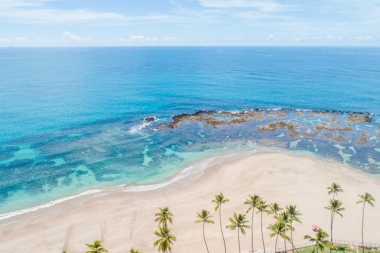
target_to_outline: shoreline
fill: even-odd
[[[41,209],[48,209],[60,204],[70,202],[70,201],[83,203],[100,196],[108,195],[118,193],[134,193],[155,191],[172,186],[178,181],[186,181],[186,179],[195,180],[202,174],[212,160],[219,158],[223,158],[227,157],[236,156],[236,152],[238,152],[240,156],[246,156],[252,153],[256,152],[256,150],[248,151],[247,150],[241,151],[233,151],[230,150],[226,151],[216,151],[199,160],[193,162],[173,175],[161,181],[149,184],[140,184],[138,183],[130,185],[107,186],[100,189],[92,189],[74,194],[65,196],[51,201],[27,208],[0,214],[0,228],[1,226],[1,221],[9,219],[16,216],[28,215],[28,213],[33,213],[37,212]],[[195,179],[191,179],[192,175],[197,177]]]
[[[124,220],[123,231],[130,230],[131,224],[140,224],[139,232],[135,231],[137,236],[147,230],[149,240],[136,239],[134,235],[128,240],[130,247],[140,248],[144,253],[153,251],[152,242],[152,235],[157,226],[153,222],[154,213],[163,205],[173,206],[175,218],[173,229],[177,237],[184,233],[191,237],[197,230],[196,226],[188,230],[177,227],[181,225],[187,227],[195,218],[195,212],[199,211],[192,206],[204,205],[210,212],[213,207],[210,203],[213,196],[221,191],[229,192],[237,198],[243,195],[248,197],[248,194],[260,194],[260,191],[266,192],[263,199],[270,199],[280,195],[280,198],[272,200],[282,203],[283,199],[291,199],[290,196],[283,196],[274,189],[267,190],[268,184],[280,191],[286,184],[287,195],[293,192],[295,185],[287,183],[304,178],[309,181],[311,175],[317,180],[327,172],[331,172],[333,176],[340,175],[345,182],[342,187],[352,188],[353,184],[362,191],[350,197],[356,202],[357,194],[361,194],[371,185],[376,190],[380,189],[380,179],[374,176],[336,161],[331,161],[314,155],[282,150],[262,150],[255,152],[240,152],[232,155],[218,156],[210,161],[203,169],[184,177],[180,174],[190,168],[185,168],[166,181],[161,188],[142,192],[113,192],[90,198],[79,203],[74,200],[69,200],[64,203],[60,203],[45,210],[38,210],[30,217],[22,215],[18,219],[8,220],[0,220],[0,226],[4,231],[8,231],[4,240],[5,246],[9,248],[9,252],[19,252],[21,248],[16,249],[19,241],[23,241],[24,245],[33,238],[29,238],[16,230],[33,232],[41,235],[41,229],[49,232],[45,232],[45,238],[47,234],[55,235],[55,241],[48,240],[45,246],[38,246],[35,252],[49,252],[61,250],[72,225],[76,231],[83,227],[94,226],[97,232],[92,233],[92,239],[82,232],[76,232],[77,239],[67,245],[69,252],[80,252],[84,250],[84,244],[103,237],[106,247],[113,252],[125,252],[127,244],[116,235],[113,240],[115,231],[99,233],[99,227],[107,227],[111,218],[110,230],[113,226],[120,227],[120,221]],[[306,175],[294,174],[293,163],[311,164],[313,171],[308,171],[297,165],[298,170]],[[217,248],[219,235],[216,230],[214,235],[209,232],[212,247]],[[322,198],[328,199],[327,190],[320,193],[314,193],[307,198],[315,197],[317,202]],[[180,224],[176,223],[176,217],[187,213],[191,210],[192,215],[187,218],[191,221],[180,220]],[[141,216],[140,211],[150,213],[143,221],[137,223],[136,218]],[[274,173],[276,166],[282,167],[285,165],[290,168],[279,170],[279,174]],[[262,176],[268,169],[274,181]],[[201,199],[200,203],[190,203],[195,195]],[[328,220],[329,213],[323,210],[323,206],[318,206],[320,210]],[[234,245],[234,232],[226,239]],[[242,173],[252,176],[253,186]],[[175,245],[173,249],[177,252],[178,247],[182,247],[180,251],[186,251],[186,247]],[[228,212],[223,219],[226,224],[232,212]],[[371,182],[371,184],[360,185],[356,184],[359,179],[364,182]],[[237,212],[242,212],[245,207],[240,203]],[[322,188],[323,189],[330,185],[332,181],[326,181]],[[71,206],[68,211],[59,212],[61,208],[65,209],[67,205]],[[98,224],[88,224],[89,220],[96,220]],[[380,221],[372,221],[373,225],[380,226]],[[249,231],[243,240],[249,242]],[[380,199],[377,192],[373,191],[375,199]],[[184,200],[181,206],[177,204],[183,196]],[[325,165],[334,169],[330,171],[326,171]],[[289,174],[293,173],[297,178],[289,178]],[[311,181],[305,186],[312,186],[315,182]],[[240,181],[244,182],[240,187],[235,184]],[[260,173],[255,171],[255,167],[261,168]],[[51,224],[59,224],[58,228],[54,228]],[[198,251],[203,251],[201,242]],[[378,210],[376,203],[373,211]],[[215,220],[218,216],[212,212]],[[309,232],[309,225],[304,225]],[[340,239],[351,239],[356,237],[348,238],[335,238]],[[312,172],[321,172],[319,173],[308,175]],[[262,180],[256,181],[258,175]],[[284,184],[283,179],[290,181]],[[301,185],[306,182],[296,182]],[[322,227],[328,231],[328,226]],[[294,195],[295,200],[300,196]],[[245,199],[238,200],[243,203]],[[208,195],[207,199],[202,195]],[[367,224],[371,220],[367,218]],[[187,244],[191,245],[190,239]],[[306,198],[306,202],[311,200]],[[177,176],[178,180],[174,180]]]
[[[283,153],[301,157],[320,160],[325,162],[334,163],[338,166],[344,166],[351,170],[358,172],[373,178],[380,179],[380,175],[367,173],[360,169],[335,160],[331,158],[321,157],[314,153],[300,150],[290,150],[275,146],[270,145],[266,146],[254,144],[255,149],[251,150],[244,149],[242,150],[222,150],[212,152],[199,160],[194,161],[171,176],[161,181],[154,182],[150,184],[142,184],[138,183],[130,185],[123,185],[107,186],[100,189],[91,189],[62,197],[51,201],[27,208],[1,214],[0,215],[0,228],[1,226],[1,221],[17,216],[35,212],[41,209],[45,209],[54,208],[54,206],[72,201],[74,202],[79,201],[80,205],[94,198],[112,194],[123,193],[141,193],[145,192],[158,191],[162,188],[174,188],[176,181],[186,181],[186,179],[191,179],[186,183],[190,183],[202,176],[203,174],[208,168],[213,160],[223,159],[231,157],[231,160],[234,161],[256,153],[262,154],[265,153]],[[181,175],[188,171],[191,173],[187,175]],[[201,170],[194,172],[194,168]],[[192,179],[190,178],[194,175],[196,178]],[[203,168],[198,168],[201,164]]]
[[[28,219],[28,214],[35,213],[42,209],[48,209],[60,204],[70,202],[79,202],[81,204],[94,198],[101,196],[108,195],[120,192],[128,192],[132,193],[147,192],[158,190],[175,185],[176,181],[186,181],[186,179],[195,180],[200,177],[214,159],[222,159],[230,157],[234,160],[244,157],[257,152],[257,148],[259,153],[268,152],[285,152],[290,154],[310,156],[319,159],[330,161],[327,159],[310,152],[294,151],[284,149],[274,146],[259,146],[255,144],[256,149],[250,150],[238,150],[214,151],[199,160],[194,161],[184,168],[180,170],[173,175],[167,178],[162,181],[158,181],[150,184],[142,184],[138,183],[130,185],[122,185],[108,186],[101,188],[95,188],[69,195],[50,201],[26,208],[0,214],[0,227],[2,220],[6,220],[16,216],[21,216],[26,215]],[[340,164],[345,164],[332,160],[331,161]],[[195,179],[191,179],[192,175],[196,177]],[[198,168],[201,164],[203,168]],[[190,174],[186,175],[187,170]]]

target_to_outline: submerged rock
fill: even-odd
[[[365,123],[369,123],[373,120],[372,119],[369,115],[360,114],[362,115],[356,115],[359,113],[354,113],[356,114],[350,114],[346,119],[346,121],[351,123],[354,124]]]
[[[145,120],[147,122],[152,122],[157,120],[157,118],[155,117],[146,117]]]

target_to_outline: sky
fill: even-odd
[[[33,47],[48,46],[277,46],[327,46],[380,46],[380,0],[0,0],[0,47],[17,46],[29,46]]]

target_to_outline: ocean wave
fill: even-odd
[[[74,199],[80,197],[96,193],[99,193],[103,191],[101,190],[90,190],[80,194],[67,197],[48,202],[48,203],[37,206],[30,208],[20,210],[8,213],[2,214],[0,216],[0,220],[8,219],[9,218],[19,215],[31,212],[34,212],[40,209],[42,209],[47,208],[66,201]]]
[[[205,170],[208,165],[214,158],[211,158],[206,160],[189,167],[184,169],[171,179],[167,181],[160,183],[149,185],[141,185],[129,186],[122,190],[124,192],[143,192],[155,190],[165,187],[174,183],[180,180],[196,174],[201,173]],[[119,187],[123,187],[126,185],[122,185]]]
[[[141,130],[151,125],[151,123],[157,121],[158,119],[158,118],[154,116],[152,117],[147,117],[145,118],[143,123],[136,125],[131,127],[128,132],[131,134],[141,133]]]
[[[144,122],[144,123],[131,127],[128,132],[131,134],[135,134],[140,132],[143,129],[149,126],[150,126],[151,123],[149,122]]]

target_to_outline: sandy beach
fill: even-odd
[[[295,224],[294,240],[296,244],[307,242],[302,238],[307,234],[312,235],[311,226],[315,224],[329,232],[330,224],[330,212],[324,208],[332,196],[327,194],[327,187],[333,182],[340,184],[344,191],[337,198],[341,200],[346,209],[343,213],[344,217],[336,217],[334,228],[334,239],[361,241],[361,218],[362,206],[355,203],[359,200],[358,194],[371,193],[376,200],[375,207],[367,206],[365,216],[365,241],[379,243],[378,230],[380,226],[380,179],[339,163],[328,161],[312,156],[295,154],[288,152],[258,152],[244,156],[240,155],[217,158],[211,161],[205,170],[193,180],[185,180],[157,190],[140,193],[120,192],[90,199],[74,209],[54,215],[55,211],[59,211],[66,203],[35,212],[32,218],[20,215],[7,220],[0,221],[1,234],[0,239],[2,252],[27,252],[31,253],[60,252],[65,248],[70,253],[86,252],[85,243],[91,243],[97,239],[103,239],[105,247],[112,253],[128,252],[132,246],[144,252],[158,252],[152,245],[156,238],[153,232],[158,229],[153,218],[159,207],[169,206],[174,215],[173,233],[178,238],[173,247],[173,252],[207,252],[203,241],[201,224],[194,224],[196,213],[204,209],[211,211],[215,225],[206,225],[206,238],[211,252],[224,252],[218,219],[218,213],[214,213],[214,205],[211,201],[215,194],[222,192],[231,201],[222,206],[222,220],[228,253],[238,252],[237,232],[224,229],[234,212],[245,213],[248,207],[244,203],[250,194],[259,194],[267,203],[278,202],[282,207],[295,204],[302,214],[302,224]],[[269,237],[269,231],[265,228],[274,221],[274,217],[263,215],[264,237],[267,248],[273,248],[275,239]],[[259,214],[254,215],[254,241],[255,249],[262,249]],[[250,248],[250,229],[241,239],[241,247],[246,253]],[[279,248],[283,244],[279,239]],[[250,220],[250,214],[246,217]]]

